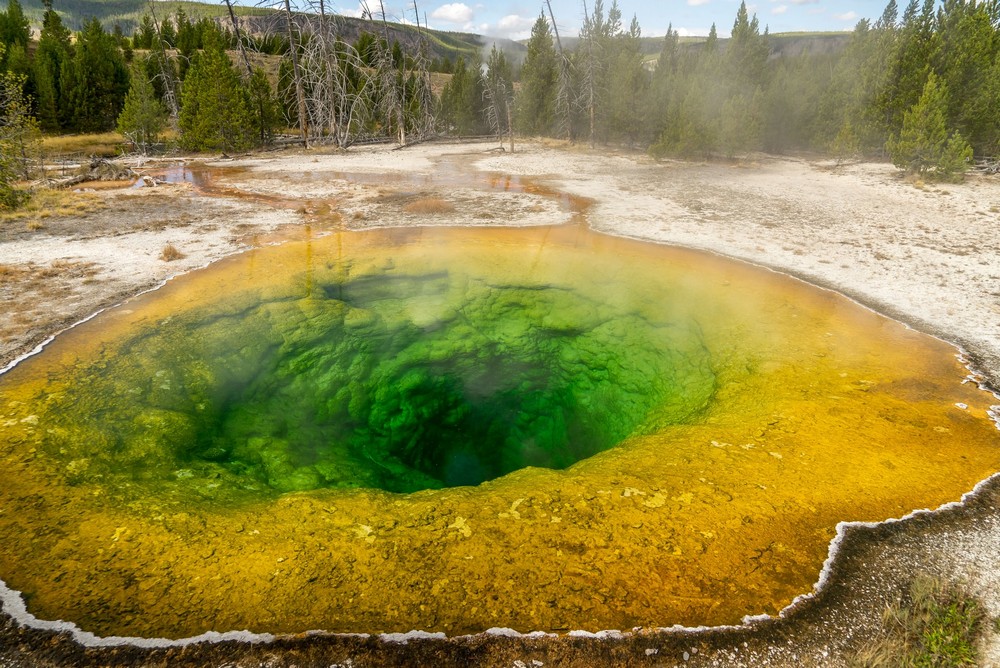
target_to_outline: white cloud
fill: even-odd
[[[710,28],[691,28],[677,27],[673,29],[682,37],[707,37],[710,32]],[[721,30],[717,28],[717,36],[721,38],[726,38],[730,37],[730,31],[726,30]]]
[[[820,0],[791,0],[792,4],[799,5],[814,4],[818,4]]]
[[[711,0],[687,0],[687,4],[690,6],[700,6],[708,4]]]
[[[482,23],[475,27],[473,31],[479,34],[516,40],[524,39],[530,36],[531,29],[534,24],[535,19],[523,17],[515,14],[511,14],[503,17],[495,24]],[[473,30],[473,26],[469,26],[464,29]]]
[[[467,24],[471,22],[473,18],[473,10],[463,3],[451,3],[440,6],[432,12],[431,17],[435,19],[457,24]]]
[[[358,4],[356,8],[339,9],[335,10],[337,14],[358,18],[367,18],[369,13],[365,9],[370,10],[373,20],[381,21],[382,17],[382,7],[377,0],[359,0]],[[405,6],[392,6],[387,1],[384,5],[387,20],[396,22],[413,24],[412,20],[407,17],[407,10],[412,14],[412,6],[408,10]],[[283,8],[283,5],[279,3],[278,8]]]
[[[354,9],[343,9],[338,11],[339,14],[356,18],[361,18],[365,13],[362,5],[359,3],[358,7]]]
[[[501,18],[496,27],[502,31],[520,31],[532,27],[535,21],[535,19],[520,16],[515,14],[511,14]]]
[[[833,18],[844,21],[852,21],[858,19],[858,15],[855,11],[851,11],[841,14],[835,14]]]
[[[772,14],[778,15],[786,13],[788,9],[788,5],[779,5],[771,10]]]

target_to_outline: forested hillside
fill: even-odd
[[[972,155],[994,156],[1000,144],[1000,116],[991,102],[1000,94],[1000,4],[947,0],[938,8],[933,0],[912,0],[901,13],[893,0],[877,20],[860,20],[844,48],[776,52],[770,35],[742,4],[733,24],[731,40],[721,41],[714,28],[705,43],[687,48],[671,30],[652,72],[642,67],[641,32],[635,19],[626,27],[616,3],[605,13],[599,0],[585,22],[576,51],[561,54],[546,20],[536,22],[521,75],[515,118],[522,131],[601,143],[610,142],[646,146],[656,155],[736,157],[761,150],[777,153],[807,149],[841,156],[888,156],[901,168],[946,179],[963,171]]]
[[[546,14],[536,20],[522,63],[495,46],[482,62],[476,36],[440,33],[378,21],[353,21],[318,13],[276,12],[249,18],[235,5],[221,17],[192,17],[183,6],[156,3],[134,30],[108,29],[94,18],[73,33],[53,6],[46,3],[39,36],[33,38],[21,0],[9,0],[0,15],[0,145],[0,182],[7,184],[38,166],[37,133],[120,131],[131,150],[149,150],[169,127],[179,146],[188,150],[242,150],[269,143],[279,128],[292,128],[306,144],[331,143],[344,147],[363,139],[389,138],[401,142],[442,133],[504,136],[512,132],[646,148],[656,156],[736,158],[755,152],[815,151],[839,157],[889,157],[902,169],[940,179],[958,178],[974,156],[995,156],[1000,150],[1000,2],[912,0],[901,13],[893,0],[877,20],[861,20],[851,35],[773,36],[741,4],[729,40],[720,40],[714,27],[705,41],[686,42],[670,29],[653,58],[636,17],[626,24],[617,3],[594,2],[573,48],[555,35]],[[437,96],[430,72],[445,72],[449,80]]]

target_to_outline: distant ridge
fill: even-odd
[[[380,34],[385,30],[405,48],[414,47],[421,38],[426,39],[433,58],[454,60],[459,57],[470,58],[479,53],[485,60],[485,54],[495,43],[515,64],[521,64],[526,53],[526,40],[518,41],[475,34],[422,29],[418,32],[415,26],[391,22],[369,21],[351,17],[336,16],[341,26],[343,39],[353,43],[363,31]],[[54,9],[62,15],[64,23],[73,30],[79,30],[88,18],[97,18],[109,31],[117,23],[127,36],[132,33],[148,10],[147,0],[53,0]],[[773,57],[834,53],[845,47],[850,39],[851,32],[773,33],[770,38]],[[225,5],[178,0],[155,0],[158,18],[175,15],[179,7],[192,19],[228,17]],[[233,5],[245,29],[258,34],[284,29],[277,24],[281,15],[274,10]],[[641,50],[648,61],[661,52],[664,37],[641,37]],[[39,27],[44,9],[42,0],[21,0],[25,13]],[[682,37],[680,43],[691,48],[699,48],[706,38]],[[574,50],[579,38],[564,36],[562,42],[567,49]],[[727,40],[721,38],[720,43],[724,46]]]

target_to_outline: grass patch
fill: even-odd
[[[165,262],[169,262],[181,259],[186,256],[171,244],[167,244],[163,249],[159,258]]]
[[[96,263],[59,259],[46,266],[41,266],[30,263],[26,265],[8,265],[0,264],[0,286],[20,284],[31,285],[31,289],[40,290],[55,288],[61,290],[61,287],[51,285],[52,280],[63,278],[92,278],[100,272]]]
[[[82,158],[97,157],[113,158],[120,155],[128,150],[124,137],[116,132],[106,132],[106,133],[51,135],[44,136],[42,140],[42,154],[50,161],[66,158],[78,160]],[[168,129],[159,135],[159,141],[168,147],[176,143],[178,132]]]
[[[854,658],[851,665],[867,668],[941,668],[979,665],[977,643],[986,625],[985,611],[981,603],[958,586],[949,584],[927,575],[918,575],[911,584],[908,594],[887,608],[883,614],[882,634]]]
[[[98,211],[107,207],[107,203],[99,196],[94,193],[75,192],[58,189],[39,189],[33,193],[30,199],[21,207],[16,210],[0,212],[0,223],[12,221],[24,221],[27,230],[37,230],[43,227],[42,221],[46,218],[64,216],[77,216]]]
[[[122,136],[116,132],[106,132],[108,133],[44,136],[42,142],[42,150],[44,154],[50,157],[68,156],[73,155],[113,157],[119,154],[123,141]]]
[[[439,214],[445,214],[455,212],[455,207],[449,202],[439,198],[424,198],[416,200],[405,205],[403,209],[406,213],[422,215]]]

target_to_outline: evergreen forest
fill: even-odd
[[[960,178],[975,156],[986,160],[1000,153],[1000,0],[911,0],[902,10],[891,0],[879,18],[860,20],[842,48],[779,54],[767,29],[742,3],[732,25],[731,38],[719,39],[715,26],[704,41],[683,41],[673,29],[660,41],[659,55],[650,57],[636,16],[626,22],[616,0],[585,6],[585,23],[569,49],[553,27],[553,15],[542,13],[534,24],[522,63],[494,45],[489,53],[440,58],[431,33],[417,26],[418,39],[401,44],[376,16],[354,40],[346,38],[342,19],[323,10],[296,13],[286,1],[283,17],[264,32],[240,17],[227,0],[228,16],[191,18],[180,5],[172,14],[156,16],[154,2],[131,34],[91,18],[76,32],[69,30],[52,0],[46,0],[41,25],[31,25],[18,0],[8,0],[0,20],[0,206],[16,206],[20,195],[10,184],[28,177],[39,161],[40,134],[120,132],[129,151],[146,152],[169,143],[191,151],[242,151],[270,144],[283,132],[308,145],[327,143],[344,147],[363,141],[407,142],[438,135],[547,136],[596,145],[622,145],[647,150],[656,157],[739,158],[761,151],[776,154],[807,151],[835,157],[889,159],[901,169],[941,180]]]

